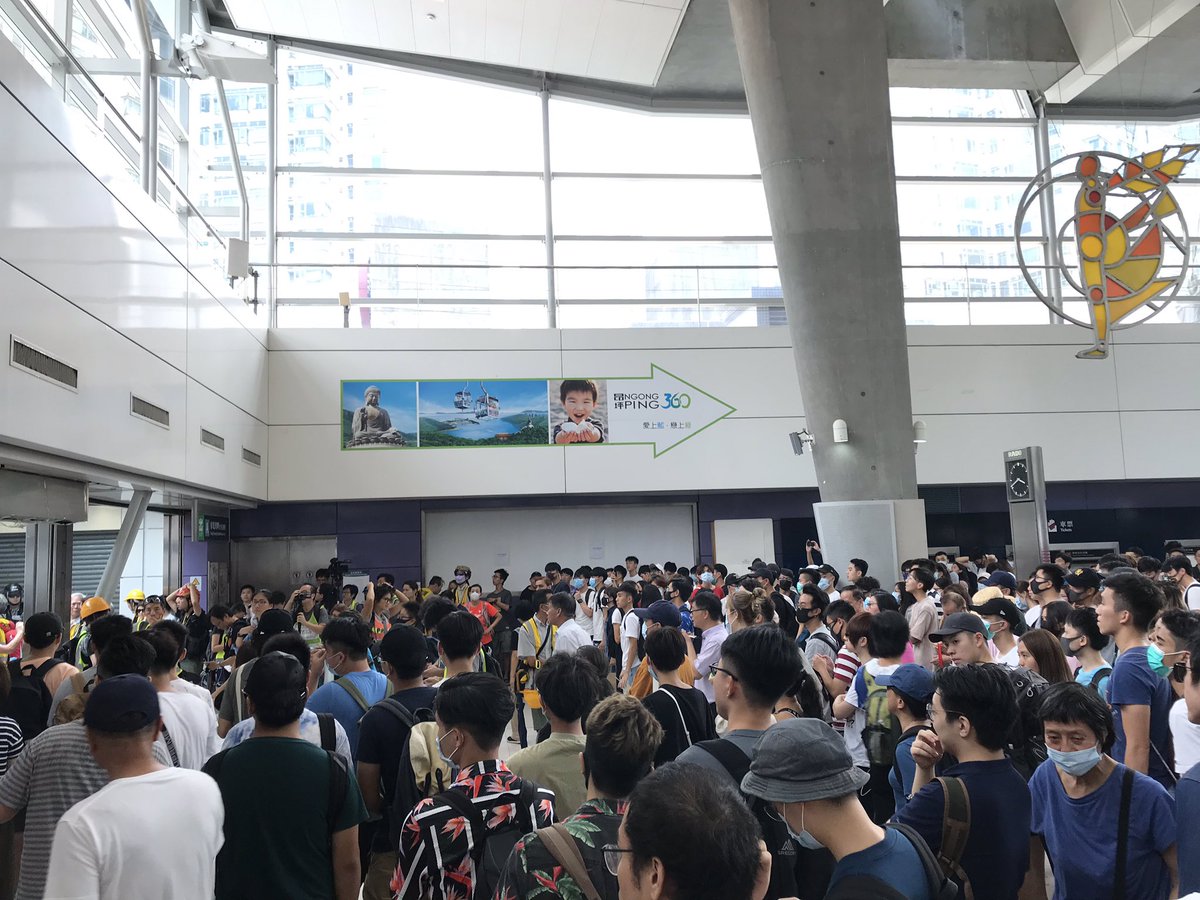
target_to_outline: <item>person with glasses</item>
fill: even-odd
[[[674,763],[650,773],[633,792],[616,842],[602,847],[606,868],[618,878],[620,900],[669,900],[697,897],[761,900],[768,890],[769,870],[757,823],[729,779],[699,766]],[[781,633],[776,626],[760,626]]]
[[[722,604],[714,592],[700,591],[692,600],[692,610],[693,624],[701,642],[696,655],[695,666],[698,678],[695,684],[705,696],[715,717],[716,711],[714,687],[708,676],[710,667],[719,661],[723,644],[728,637],[729,633],[722,617]]]
[[[616,876],[619,860],[614,858],[611,865],[606,865],[604,847],[617,845],[619,827],[628,807],[627,799],[640,780],[650,773],[663,731],[656,719],[634,698],[616,693],[596,705],[586,720],[586,740],[581,756],[586,798],[576,811],[552,827],[558,836],[545,834],[551,829],[526,835],[510,856],[495,895],[508,900],[547,900],[585,896],[586,881],[602,900],[619,900],[619,887]],[[562,842],[572,842],[583,864],[583,871],[571,868],[564,857],[571,853]],[[619,857],[619,853],[609,852],[608,857]]]
[[[919,732],[910,750],[916,769],[911,795],[893,820],[916,830],[934,853],[946,857],[943,866],[960,886],[959,897],[972,896],[977,900],[1011,900],[1018,895],[1028,870],[1031,811],[1030,789],[1005,754],[1009,733],[1020,712],[1008,670],[994,663],[946,666],[935,677],[935,688],[929,712],[932,729]],[[948,817],[965,829],[965,839],[959,847],[942,847]],[[945,757],[952,757],[955,763],[933,771]],[[955,799],[965,795],[965,804]]]

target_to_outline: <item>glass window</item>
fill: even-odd
[[[488,235],[520,234],[541,235],[545,232],[543,192],[539,178],[510,176],[427,176],[351,174],[337,175],[297,173],[289,186],[280,185],[283,203],[318,202],[320,211],[302,227],[304,231],[347,232],[349,218],[355,219],[358,231],[378,233],[452,234],[461,233]],[[344,200],[347,188],[353,186],[356,199],[352,205]]]
[[[928,175],[988,178],[995,177],[1031,177],[1037,173],[1033,126],[1011,125],[912,123],[896,123],[893,128],[895,155],[895,170],[898,175]]]
[[[692,174],[757,174],[760,170],[752,128],[748,116],[687,116],[646,113],[563,100],[552,100],[550,114],[552,164],[555,171],[611,173]]]
[[[1020,184],[982,184],[906,183],[897,184],[900,232],[903,237],[939,236],[966,237],[999,237],[1014,235],[1016,213],[1024,186]],[[1037,235],[1041,233],[1041,221],[1039,216],[1028,216],[1023,223],[1023,234]]]
[[[555,231],[564,235],[590,235],[771,236],[763,185],[756,180],[664,180],[601,178],[556,178],[554,184]]]
[[[1014,90],[965,89],[939,89],[894,87],[890,89],[891,108],[893,117],[1009,118],[1027,117],[1028,113],[1023,107]]]

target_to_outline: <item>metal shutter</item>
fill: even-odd
[[[95,594],[112,551],[118,531],[87,531],[74,533],[73,538],[72,567],[72,591],[80,592],[89,597]],[[119,585],[113,596],[106,598],[113,603],[119,590]]]
[[[21,533],[13,534],[9,533],[0,535],[0,586],[6,585],[10,583],[24,583],[25,535]]]

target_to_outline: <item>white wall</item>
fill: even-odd
[[[270,500],[775,489],[816,486],[811,456],[794,457],[787,435],[804,425],[803,411],[787,328],[606,331],[442,331],[294,330],[270,332]],[[1120,334],[1110,360],[1077,361],[1073,354],[1087,343],[1085,330],[1069,326],[922,327],[908,329],[914,416],[927,422],[929,439],[916,458],[922,484],[998,483],[1002,451],[1035,443],[1044,447],[1047,479],[1058,481],[1193,478],[1200,474],[1200,325],[1147,325]],[[737,411],[702,434],[656,459],[649,447],[468,449],[341,452],[339,380],[587,376],[632,377],[648,374],[654,362],[735,407]],[[851,435],[872,423],[849,421]]]
[[[81,123],[79,111],[67,107],[5,40],[0,39],[0,338],[6,354],[10,333],[79,370],[79,389],[75,393],[0,362],[0,442],[86,460],[132,473],[246,497],[265,497],[267,473],[242,461],[242,445],[267,457],[265,310],[256,317],[213,271],[199,264],[179,220],[139,191],[115,150]],[[129,415],[130,391],[172,413],[170,431]],[[224,455],[199,444],[202,427],[226,438]]]

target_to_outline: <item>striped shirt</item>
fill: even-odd
[[[0,776],[4,775],[15,759],[22,751],[25,745],[20,727],[14,719],[6,717],[0,717]]]
[[[842,647],[837,655],[833,672],[833,678],[848,685],[852,683],[861,664],[856,654],[847,647]],[[845,721],[834,717],[832,724],[836,732],[844,733]]]
[[[77,721],[48,729],[30,741],[0,781],[0,805],[27,812],[23,850],[16,900],[39,900],[43,897],[56,825],[64,813],[81,800],[95,793],[109,781],[108,776],[95,762],[90,752],[83,722]],[[155,754],[161,763],[170,765],[166,755],[155,744]]]

